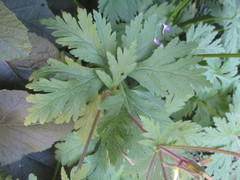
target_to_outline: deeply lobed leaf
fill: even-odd
[[[26,100],[34,104],[29,109],[30,113],[26,116],[25,125],[38,122],[43,123],[51,121],[55,118],[55,122],[58,123],[69,122],[72,117],[75,122],[78,119],[80,110],[84,108],[89,100],[91,100],[97,96],[98,92],[102,85],[101,82],[93,71],[87,68],[83,68],[85,73],[81,74],[76,74],[74,79],[66,81],[56,79],[52,78],[50,80],[44,79],[40,79],[37,81],[27,85],[28,89],[32,89],[35,91],[42,91],[46,94],[41,94],[29,95]],[[75,63],[75,66],[81,68],[81,64]],[[66,68],[66,75],[70,67]],[[57,62],[56,65],[60,65]],[[72,69],[75,71],[75,68]],[[51,72],[51,66],[50,69]]]
[[[174,39],[164,48],[158,47],[154,52],[151,57],[142,62],[140,62],[136,68],[136,70],[129,75],[131,77],[138,81],[140,84],[151,92],[159,96],[166,97],[167,99],[167,104],[175,104],[176,108],[177,103],[181,105],[192,96],[194,95],[194,91],[204,87],[209,87],[210,83],[206,80],[202,74],[205,70],[201,68],[193,68],[196,66],[200,59],[196,57],[187,56],[192,50],[196,45],[193,43],[178,42],[180,41],[178,39]]]
[[[42,24],[46,24],[48,28],[56,30],[53,33],[54,36],[58,37],[57,42],[58,43],[64,46],[68,46],[71,50],[70,52],[75,56],[88,62],[97,64],[102,65],[106,65],[106,51],[115,52],[116,42],[115,43],[116,38],[116,34],[111,32],[111,28],[110,24],[107,24],[105,19],[101,17],[99,13],[95,12],[94,17],[97,24],[93,24],[93,19],[91,14],[87,14],[86,10],[82,9],[78,9],[78,21],[68,13],[64,12],[63,15],[63,19],[58,16],[54,19],[50,19],[42,20]]]
[[[134,16],[137,11],[137,1],[135,0],[117,0],[113,1],[109,0],[99,0],[99,5],[98,7],[99,9],[108,20],[109,21],[113,24],[120,21],[120,20],[127,21],[131,20]]]

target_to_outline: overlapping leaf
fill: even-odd
[[[141,141],[143,144],[151,146],[163,145],[170,144],[193,145],[197,144],[198,139],[204,136],[200,133],[204,130],[198,124],[190,122],[191,121],[179,121],[174,123],[170,123],[166,125],[164,125],[159,122],[154,122],[154,121],[144,117],[140,117],[143,123],[143,128],[148,132],[144,133],[144,135],[149,140],[145,140]]]
[[[42,23],[47,25],[49,29],[53,29],[56,31],[52,34],[57,37],[59,37],[56,42],[64,46],[68,46],[71,50],[70,52],[75,56],[88,62],[102,65],[106,64],[106,59],[105,49],[114,53],[116,44],[115,39],[115,33],[111,34],[111,29],[110,24],[106,24],[106,21],[96,11],[94,17],[95,15],[96,24],[93,24],[93,19],[91,14],[87,14],[86,10],[78,9],[78,20],[75,19],[71,14],[67,13],[63,13],[63,19],[58,16],[54,19],[50,19],[42,20]],[[105,31],[103,34],[103,29]]]
[[[55,158],[63,165],[71,166],[78,161],[83,149],[83,144],[82,146],[80,137],[75,134],[77,133],[70,133],[60,142],[59,142],[55,145],[56,149],[55,154]]]
[[[27,108],[31,105],[24,100],[28,94],[23,91],[16,91],[2,90],[0,93],[0,100],[1,98],[0,107],[0,161],[1,165],[4,165],[12,163],[21,159],[23,155],[29,154],[29,153],[42,151],[49,148],[57,141],[63,137],[73,129],[73,123],[58,125],[52,123],[47,123],[43,125],[35,124],[28,127],[24,126],[24,119],[27,113]]]
[[[201,23],[194,28],[194,25],[193,25],[189,28],[187,33],[186,36],[186,41],[189,42],[195,42],[197,43],[197,47],[194,51],[195,54],[219,53],[223,53],[224,51],[224,49],[221,43],[221,39],[214,40],[218,32],[212,31],[216,28],[213,26]]]
[[[206,87],[210,85],[208,81],[204,77],[202,74],[205,70],[198,68],[194,68],[194,67],[200,59],[196,57],[187,56],[192,50],[196,44],[192,43],[179,42],[178,39],[174,39],[164,48],[159,47],[159,48],[155,50],[152,56],[144,61],[138,64],[135,71],[128,75],[136,80],[140,83],[140,84],[151,92],[163,97],[167,97],[167,103],[173,101],[175,97],[180,104],[185,101],[189,98],[194,95],[194,90],[198,90],[200,88]],[[182,59],[175,60],[180,57]]]
[[[129,50],[125,48],[122,51],[121,48],[118,48],[117,53],[117,60],[111,53],[107,53],[109,68],[111,72],[112,80],[109,75],[108,75],[103,71],[98,70],[96,71],[99,77],[105,84],[108,88],[113,89],[117,88],[119,85],[128,75],[130,73],[134,70],[137,64],[136,63],[135,45],[133,44],[131,48]]]
[[[81,169],[80,169],[76,166],[72,168],[70,174],[70,179],[69,179],[67,174],[65,170],[64,171],[64,167],[61,168],[61,180],[77,180],[82,179],[86,177],[88,172],[91,167],[89,166],[85,166]]]
[[[168,123],[171,121],[168,117],[167,112],[164,106],[164,101],[163,101],[159,98],[157,98],[154,96],[149,92],[145,90],[140,88],[131,90],[129,89],[124,89],[123,93],[122,98],[124,98],[124,103],[130,113],[135,116],[144,116],[153,119],[157,121],[161,121],[161,123]]]
[[[221,17],[228,18],[225,20],[221,20],[217,21],[217,23],[224,27],[224,31],[222,35],[222,41],[224,45],[225,49],[227,53],[237,53],[239,48],[240,48],[239,44],[240,40],[239,29],[240,9],[239,5],[238,0],[232,0],[230,1],[224,0],[220,2],[223,4],[218,4],[211,2],[207,2],[210,6],[211,10],[211,14],[215,16],[216,17]]]
[[[82,144],[85,144],[89,135],[91,129],[94,121],[97,115],[99,107],[99,105],[101,102],[101,96],[99,95],[91,102],[87,105],[85,109],[81,111],[79,115],[81,117],[75,122],[74,127],[74,128],[78,130],[77,133],[77,134],[80,138]]]
[[[176,8],[173,4],[169,4],[168,2],[164,2],[159,5],[155,4],[148,8],[144,14],[145,17],[148,17],[152,15],[153,14],[155,14],[159,17],[157,18],[163,19],[168,17]]]
[[[129,146],[129,142],[132,137],[131,132],[130,130],[132,126],[130,118],[128,113],[126,109],[122,108],[123,109],[120,109],[119,113],[113,116],[111,112],[110,112],[104,116],[99,124],[98,131],[101,135],[101,143],[103,143],[109,154],[111,163],[114,164],[119,160],[119,158],[123,159],[123,157],[121,154],[121,150],[126,151],[127,149],[127,143]]]
[[[99,9],[107,19],[109,21],[114,24],[117,22],[121,21],[120,20],[129,22],[134,16],[137,11],[137,1],[135,0],[117,0],[113,1],[109,0],[99,0],[99,4],[98,7]]]
[[[0,22],[1,26],[0,31],[0,61],[5,60],[11,60],[19,58],[20,59],[27,57],[30,52],[31,45],[28,39],[27,28],[16,18],[15,14],[10,11],[4,6],[3,2],[0,2],[0,10],[1,8],[0,15]]]
[[[99,39],[103,48],[106,52],[110,52],[111,54],[115,54],[116,50],[116,44],[117,46],[116,37],[116,32],[112,32],[112,29],[110,23],[107,23],[105,18],[102,17],[101,14],[95,11],[94,12],[94,18],[96,26]]]
[[[154,15],[150,16],[142,25],[143,18],[143,14],[139,14],[134,20],[132,20],[129,26],[126,26],[125,35],[122,36],[122,40],[124,47],[128,47],[128,48],[133,44],[131,43],[136,43],[136,47],[137,61],[139,61],[143,60],[151,55],[156,46],[153,42],[154,37],[158,37],[161,41],[162,39],[161,35],[160,30],[161,32],[160,24],[159,20],[156,15]]]
[[[75,74],[75,78],[67,81],[60,80],[52,78],[50,80],[44,79],[40,79],[28,85],[27,87],[36,91],[42,91],[46,93],[40,94],[31,95],[27,97],[28,102],[35,103],[29,109],[29,113],[26,118],[25,124],[29,124],[38,122],[43,123],[51,121],[55,118],[55,122],[58,123],[69,122],[72,117],[75,122],[78,119],[80,110],[83,109],[88,101],[97,96],[99,90],[102,84],[93,71],[90,69],[83,67],[77,63],[75,63],[75,67],[84,69],[82,74],[82,72]],[[68,76],[68,71],[71,66],[68,67],[65,72]],[[73,68],[73,71],[76,71],[76,68]],[[69,61],[70,64],[74,62]],[[59,65],[58,63],[54,63],[57,65]],[[70,75],[73,76],[73,74]]]
[[[212,127],[205,128],[206,132],[206,137],[204,140],[204,144],[205,142],[206,146],[219,147],[223,148],[227,150],[235,151],[235,152],[239,151],[240,146],[239,143],[239,136],[240,132],[239,128],[240,124],[239,117],[231,113],[227,113],[226,115],[227,119],[223,118],[215,118],[214,120],[216,128],[210,128]],[[209,164],[206,170],[210,174],[214,174],[213,178],[217,179],[221,179],[221,177],[228,177],[231,179],[232,174],[236,174],[237,169],[233,167],[235,166],[239,166],[240,162],[239,160],[234,160],[234,157],[221,154],[216,154],[212,156],[213,162],[209,163]],[[234,164],[232,163],[235,162]]]

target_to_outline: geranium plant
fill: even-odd
[[[113,179],[187,179],[196,178],[219,179],[239,179],[240,175],[239,143],[240,129],[240,90],[238,70],[239,62],[240,35],[239,31],[239,4],[237,0],[226,0],[212,1],[208,0],[196,1],[185,0],[181,1],[161,2],[150,0],[99,0],[99,10],[91,13],[79,8],[77,12],[77,17],[73,17],[70,13],[63,12],[61,17],[57,16],[53,19],[45,19],[40,22],[55,31],[51,34],[57,38],[57,43],[68,48],[73,58],[65,56],[63,61],[49,59],[48,65],[33,73],[31,77],[32,82],[26,87],[36,92],[27,97],[27,101],[33,103],[25,120],[26,125],[37,123],[43,124],[52,121],[58,124],[74,121],[74,130],[63,141],[56,144],[56,158],[63,165],[71,166],[76,165],[71,172],[70,179],[78,178],[94,180]],[[62,167],[62,179],[68,179],[66,172]]]

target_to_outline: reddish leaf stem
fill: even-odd
[[[142,133],[146,133],[148,131],[145,130],[137,119],[129,113],[129,115],[131,119],[138,129],[142,131]]]
[[[171,157],[175,158],[175,159],[180,161],[181,160],[185,160],[185,159],[181,157],[183,156],[176,154],[178,153],[175,153],[172,151],[162,146],[159,146],[159,149],[168,153],[168,155],[169,153]]]

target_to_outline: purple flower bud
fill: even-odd
[[[161,42],[160,41],[156,39],[156,38],[155,36],[154,40],[153,40],[156,45],[161,45]]]
[[[163,30],[166,31],[170,31],[172,29],[170,27],[163,23]]]
[[[161,25],[163,26],[162,33],[163,35],[165,31],[171,31],[171,28],[167,25],[163,23]]]

